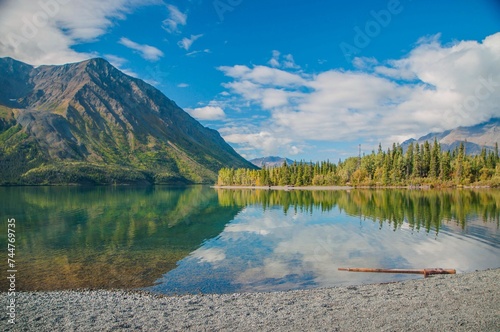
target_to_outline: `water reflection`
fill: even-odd
[[[361,267],[410,268],[433,267],[456,268],[459,272],[500,266],[500,190],[466,191],[353,190],[349,191],[299,191],[215,190],[201,185],[185,188],[157,187],[32,187],[0,188],[0,200],[4,217],[1,227],[6,230],[7,218],[16,218],[16,260],[18,271],[17,290],[50,290],[84,288],[144,288],[165,293],[185,293],[283,290],[388,281],[409,277],[338,272],[337,267]],[[0,232],[0,245],[6,247],[6,232]],[[1,278],[0,285],[4,291],[7,286],[7,279]],[[5,260],[0,262],[0,269],[7,271]]]
[[[264,210],[271,207],[281,206],[285,214],[289,213],[321,211],[326,212],[337,208],[352,216],[358,216],[379,222],[381,227],[385,224],[392,225],[395,230],[406,222],[410,228],[418,230],[423,228],[427,231],[434,230],[438,232],[444,222],[454,221],[464,229],[469,218],[477,216],[486,222],[494,222],[498,228],[500,220],[500,191],[496,190],[475,191],[471,190],[397,190],[393,189],[375,190],[302,191],[298,190],[289,191],[247,190],[234,190],[218,189],[219,201],[223,206],[244,206],[257,204],[262,206]]]
[[[70,187],[50,187],[0,188],[0,199],[4,215],[16,219],[16,261],[19,271],[17,284],[18,290],[49,290],[83,288],[135,288],[150,285],[164,273],[175,267],[178,261],[200,246],[204,240],[217,236],[242,208],[237,206],[219,207],[217,193],[206,187],[194,186],[186,188],[156,187],[133,188],[125,187],[102,187],[92,188]],[[0,242],[7,247],[5,233],[1,232]],[[6,279],[2,278],[0,283],[1,289],[6,290]],[[5,261],[0,269],[6,270]],[[8,229],[4,220],[3,228]]]
[[[177,268],[165,274],[151,290],[171,294],[175,293],[268,291],[392,281],[416,276],[376,274],[356,274],[337,271],[338,267],[422,268],[427,267],[454,268],[461,272],[500,266],[500,235],[499,231],[500,209],[500,191],[417,191],[395,190],[304,191],[217,190],[220,206],[245,207],[217,238],[210,240],[186,258],[180,261]]]

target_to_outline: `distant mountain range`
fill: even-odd
[[[461,143],[465,143],[466,153],[472,155],[480,153],[483,148],[489,151],[494,149],[496,143],[500,143],[500,118],[493,118],[488,121],[474,126],[464,127],[459,127],[455,129],[449,130],[439,133],[431,133],[421,137],[418,139],[411,139],[406,141],[401,144],[404,151],[412,143],[422,144],[426,141],[433,143],[435,138],[439,144],[440,143],[442,150],[455,150]]]
[[[286,159],[287,164],[289,165],[293,164],[294,161],[290,159],[276,156],[267,156],[269,157],[256,158],[249,161],[256,166],[261,168],[265,166],[270,168],[274,167],[278,167],[282,166]]]
[[[466,153],[470,155],[479,154],[484,147],[488,151],[494,151],[496,142],[500,144],[500,118],[493,118],[488,121],[477,125],[466,127],[460,127],[442,132],[436,133],[430,133],[417,139],[410,139],[400,144],[405,152],[411,143],[415,143],[422,144],[426,141],[433,143],[435,138],[440,145],[443,151],[457,149],[461,143],[465,143]],[[290,159],[276,156],[269,156],[250,160],[251,163],[261,168],[265,165],[267,167],[278,167],[282,165],[286,159],[287,164],[293,164],[294,161]]]
[[[158,90],[141,80],[125,75],[102,58],[64,65],[35,67],[9,58],[0,58],[0,184],[49,184],[72,183],[97,184],[122,183],[213,183],[216,179],[218,170],[223,167],[255,167],[237,153],[224,141],[217,131],[204,127]]]

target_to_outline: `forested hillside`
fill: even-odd
[[[235,152],[223,139],[217,131],[203,126],[160,91],[143,81],[126,75],[103,59],[95,59],[64,65],[35,67],[9,58],[0,58],[0,185],[77,184],[165,184],[212,183],[216,180],[218,170],[224,167],[253,167],[253,165]]]
[[[370,154],[359,157],[351,157],[336,164],[328,161],[314,163],[304,162],[296,162],[276,168],[264,168],[260,170],[223,168],[219,172],[217,184],[221,186],[233,185],[248,186],[310,186],[343,185],[366,186],[395,186],[418,185],[447,186],[476,184],[481,185],[500,186],[500,164],[498,142],[493,151],[482,150],[480,154],[472,156],[466,154],[465,147],[463,143],[451,151],[442,151],[439,143],[435,139],[433,143],[426,142],[422,144],[411,143],[405,153],[400,145],[393,144],[392,148],[384,151],[380,145],[378,151],[374,151]]]

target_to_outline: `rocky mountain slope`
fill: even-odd
[[[34,67],[10,58],[0,58],[0,184],[47,184],[70,183],[106,184],[111,183],[202,183],[215,181],[219,169],[223,167],[255,167],[234,151],[222,138],[217,131],[204,127],[153,86],[124,74],[102,59],[94,59],[66,65]]]
[[[276,156],[269,156],[267,157],[257,158],[250,160],[251,163],[258,167],[262,168],[263,166],[270,167],[278,167],[282,166],[286,159],[287,164],[289,165],[293,164],[294,161],[290,159]]]
[[[414,139],[407,140],[401,144],[404,150],[411,142],[422,144],[426,141],[430,143],[434,142],[434,138],[439,142],[443,150],[453,150],[459,146],[462,141],[465,145],[467,154],[479,154],[483,148],[490,150],[494,150],[496,142],[500,144],[500,118],[493,118],[488,121],[474,126],[466,127],[460,127],[439,133],[431,133],[421,137],[418,140]]]

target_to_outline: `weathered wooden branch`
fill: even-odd
[[[406,274],[423,274],[425,278],[430,275],[439,274],[456,274],[456,270],[454,269],[431,268],[425,269],[393,269],[371,268],[337,268],[341,271],[356,272],[366,272],[383,273]]]

